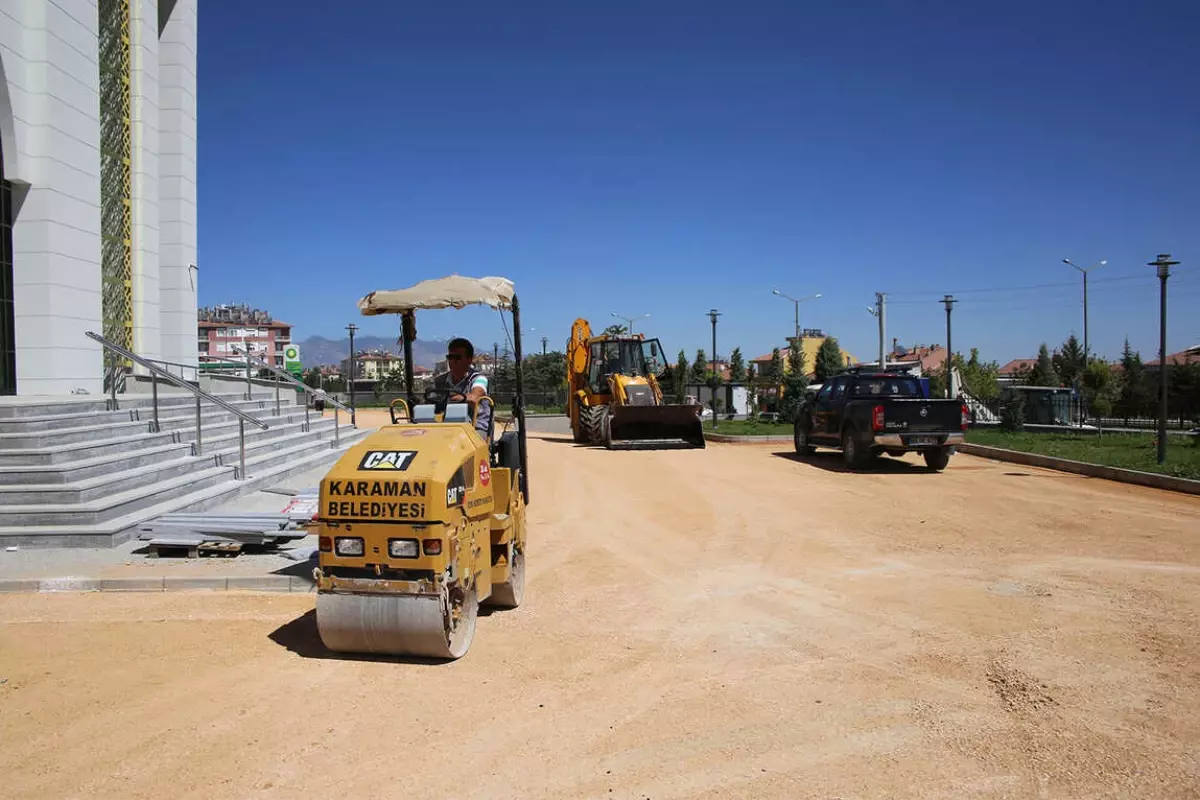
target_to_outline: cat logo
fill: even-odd
[[[373,450],[365,454],[359,465],[358,470],[375,470],[402,471],[407,469],[417,451]]]

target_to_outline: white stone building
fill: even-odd
[[[197,0],[0,0],[0,394],[55,395],[80,390],[101,394],[106,360],[99,345],[83,334],[90,329],[148,358],[193,364],[197,362],[196,93]]]

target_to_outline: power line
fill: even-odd
[[[951,294],[970,294],[1004,292],[1029,291],[1063,287],[1077,287],[1078,283],[1071,281],[1029,285],[1005,286],[952,290]],[[1092,283],[1111,283],[1135,281],[1149,281],[1154,280],[1154,276],[1141,273],[1124,276],[1118,276],[1093,280]],[[905,296],[930,295],[944,295],[946,290],[914,290],[899,292],[892,292],[888,295]]]

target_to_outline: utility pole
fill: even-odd
[[[1064,258],[1063,262],[1075,268],[1082,274],[1083,282],[1083,311],[1084,363],[1085,369],[1090,360],[1088,332],[1088,308],[1087,281],[1088,273],[1092,270],[1107,263],[1106,259],[1101,261],[1086,269],[1080,267],[1069,259]]]
[[[1157,464],[1164,464],[1166,457],[1166,440],[1167,436],[1166,425],[1168,410],[1167,377],[1167,347],[1166,343],[1167,333],[1166,317],[1167,311],[1167,283],[1170,267],[1181,262],[1171,260],[1170,253],[1160,253],[1155,261],[1147,264],[1156,267],[1160,285],[1160,342],[1159,357],[1160,403],[1157,438]]]
[[[941,302],[945,305],[946,317],[947,342],[946,345],[947,352],[946,361],[946,383],[947,399],[955,398],[952,364],[953,353],[951,341],[951,315],[953,304],[957,302],[952,295],[947,294]]]
[[[716,333],[717,319],[721,314],[715,307],[708,312],[711,321],[712,329],[712,359],[710,362],[710,368],[713,374],[711,389],[712,394],[711,401],[713,416],[713,429],[716,430],[718,423],[716,397],[716,392],[718,383],[716,359]]]
[[[879,326],[879,368],[882,373],[886,368],[885,345],[886,319],[886,293],[876,292],[876,303],[875,307],[868,306],[867,309],[871,314],[877,317]]]
[[[356,367],[357,361],[355,356],[354,341],[354,335],[359,328],[352,323],[345,327],[349,334],[349,388],[352,426],[356,426],[356,412],[354,382],[356,375]]]
[[[541,336],[542,350],[543,350],[542,354],[545,355],[547,354],[547,350],[548,336]]]

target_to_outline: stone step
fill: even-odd
[[[194,426],[151,434],[128,434],[76,443],[46,443],[38,447],[0,449],[0,467],[24,465],[58,464],[136,450],[169,443],[196,442],[196,430]],[[201,449],[206,449],[210,442],[236,440],[238,435],[238,418],[230,416],[201,428]],[[303,409],[296,413],[282,417],[272,417],[264,420],[269,427],[266,431],[248,423],[245,433],[248,444],[253,439],[280,435],[280,430],[292,425],[303,424]],[[310,417],[313,425],[333,425],[333,418]]]
[[[99,523],[232,479],[234,467],[230,466],[210,466],[205,469],[177,476],[161,482],[139,486],[83,503],[66,505],[10,504],[0,506],[0,527],[19,526],[89,525]]]
[[[181,442],[177,432],[152,434],[142,433],[118,436],[81,443],[23,449],[12,449],[0,451],[0,467],[28,465],[60,464],[119,454],[130,454],[143,449]]]
[[[139,433],[150,433],[151,419],[133,421],[113,422],[40,431],[0,433],[0,455],[9,450],[27,450],[69,444],[74,444]],[[216,406],[209,406],[201,415],[202,431],[211,427],[236,425],[238,416]],[[159,422],[160,432],[194,429],[196,418],[194,412],[181,415],[164,417],[160,413]],[[251,417],[270,422],[274,417],[274,408],[267,409],[256,407],[238,409]]]
[[[138,423],[147,429],[153,418],[152,407],[137,408],[75,414],[33,416],[25,418],[0,418],[0,434],[17,433],[32,433],[42,431],[66,431],[105,425],[113,425]],[[195,419],[195,406],[194,402],[159,407],[160,425],[169,420]],[[274,411],[274,401],[231,399],[230,404],[242,411],[269,408]],[[205,402],[203,406],[203,415],[218,413],[225,414],[229,413],[218,406]],[[291,406],[303,410],[303,406],[283,404],[285,413]]]
[[[6,486],[36,484],[60,484],[84,480],[101,475],[111,474],[152,464],[165,462],[191,455],[192,444],[180,442],[139,449],[132,452],[122,452],[69,462],[25,465],[6,465],[0,458],[0,485]]]
[[[201,471],[213,466],[238,466],[240,461],[238,445],[234,441],[227,446],[218,447],[206,452],[202,457],[187,456],[120,471],[111,471],[92,477],[67,483],[0,485],[0,508],[10,505],[68,505],[88,503],[112,494],[169,480],[177,476]],[[297,448],[311,447],[318,441],[331,441],[331,428],[323,425],[305,432],[297,425],[288,434],[248,445],[246,451],[247,469],[282,452],[292,452]]]
[[[227,503],[237,497],[280,482],[291,474],[302,472],[322,463],[332,466],[341,453],[370,433],[371,429],[348,429],[344,433],[340,446],[335,448],[329,438],[308,447],[312,450],[307,454],[280,450],[252,466],[248,460],[248,479],[244,481],[229,480],[162,501],[102,522],[90,524],[50,525],[33,528],[19,525],[0,525],[0,546],[14,545],[26,548],[84,547],[111,547],[122,543],[137,535],[137,525],[169,513],[204,511]]]
[[[107,396],[82,396],[78,399],[57,397],[18,397],[6,398],[0,404],[0,419],[6,420],[94,414],[109,411]],[[125,411],[135,408],[151,408],[153,402],[152,395],[148,392],[144,394],[118,394],[119,411]],[[182,390],[166,391],[160,388],[159,401],[160,407],[194,404],[195,396]],[[227,401],[242,400],[245,394],[233,392],[222,392],[214,395]],[[255,401],[261,397],[254,396]]]

